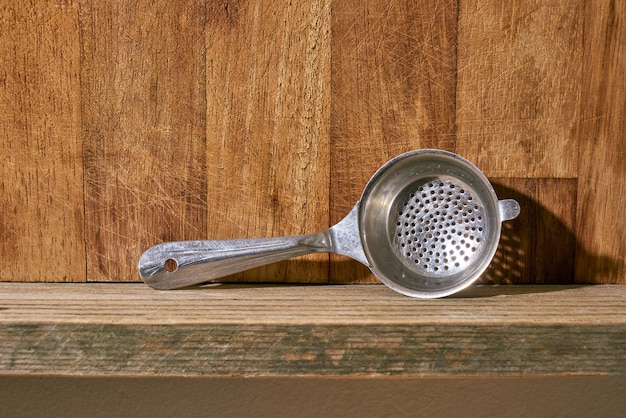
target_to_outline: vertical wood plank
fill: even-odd
[[[457,112],[458,151],[479,166],[488,176],[507,177],[575,177],[577,173],[577,147],[576,128],[578,120],[578,104],[580,99],[581,71],[583,0],[571,0],[531,1],[469,0],[460,2],[459,25]]]
[[[208,228],[209,236],[216,239],[294,235],[319,231],[328,228],[329,139],[330,55],[330,1],[321,0],[302,2],[255,1],[251,2],[218,1],[210,3],[207,13],[207,126],[209,219]],[[328,255],[322,254],[275,264],[239,274],[226,280],[265,281],[328,281]]]
[[[206,176],[205,153],[206,111],[204,49],[204,1],[190,0],[176,2],[132,0],[87,2],[81,4],[82,65],[81,69],[86,187],[86,241],[88,256],[88,279],[95,281],[123,281],[138,280],[136,267],[138,258],[147,247],[162,241],[205,238],[206,234]]]
[[[580,175],[577,206],[577,235],[585,245],[585,252],[576,258],[576,281],[582,283],[626,283],[626,225],[623,214],[626,203],[626,96],[625,92],[626,78],[626,2],[606,1],[588,2],[585,12],[585,33],[583,77],[581,109],[582,121],[580,126],[579,143]]]
[[[0,6],[0,161],[0,256],[3,261],[0,281],[85,281],[83,178],[80,120],[79,37],[77,4],[73,1],[39,1],[26,6],[20,1],[5,1]]]
[[[335,223],[348,213],[360,196],[364,186],[372,174],[389,159],[403,152],[419,148],[455,149],[455,122],[457,11],[457,1],[398,1],[384,2],[372,0],[368,1],[338,1],[333,3],[331,144],[331,222]],[[337,282],[375,280],[364,267],[340,257],[332,257],[331,280]]]
[[[521,212],[518,218],[502,223],[502,233],[497,251],[489,267],[480,280],[484,283],[507,284],[564,284],[571,283],[574,275],[574,259],[581,249],[581,243],[576,239],[575,230],[576,217],[575,208],[571,203],[576,201],[577,187],[577,179],[539,178],[494,178],[492,182],[499,198],[514,198],[520,203]]]

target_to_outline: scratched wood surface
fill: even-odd
[[[85,249],[87,253],[87,277],[89,281],[126,280],[135,279],[137,260],[148,243],[181,238],[198,239],[206,236],[207,205],[206,168],[206,123],[204,9],[202,2],[192,0],[173,3],[128,2],[88,2],[80,4],[81,77],[85,207]]]
[[[626,169],[624,163],[626,156],[626,101],[623,88],[626,84],[626,59],[624,49],[626,42],[626,3],[614,2],[601,5],[596,9],[590,1],[585,10],[585,26],[587,34],[584,39],[584,48],[590,58],[583,60],[584,79],[582,84],[581,121],[578,134],[579,148],[579,159],[576,231],[589,254],[596,255],[590,258],[576,258],[576,280],[583,282],[598,280],[607,283],[626,283],[626,223],[619,214],[626,203]]]
[[[148,246],[168,240],[273,236],[321,231],[342,218],[356,202],[366,181],[383,162],[406,150],[429,147],[455,151],[477,164],[493,181],[499,194],[523,201],[521,218],[506,225],[495,261],[482,280],[493,283],[626,283],[626,227],[621,215],[626,199],[625,141],[626,3],[608,0],[488,1],[469,0],[429,1],[341,1],[323,0],[286,3],[269,0],[243,2],[190,0],[179,2],[46,0],[28,4],[8,0],[0,3],[0,254],[3,260],[1,281],[137,281],[136,260]],[[228,278],[232,281],[376,282],[366,268],[343,258],[323,255],[285,262]]]
[[[2,2],[0,9],[0,257],[4,259],[1,280],[85,281],[85,251],[83,162],[81,113],[79,20],[74,3],[42,1],[27,7],[20,0]]]
[[[329,130],[330,95],[330,2],[326,0],[295,2],[289,7],[276,2],[210,2],[206,11],[207,79],[207,130],[208,236],[218,239],[296,235],[320,231],[328,228],[330,155]],[[274,264],[230,277],[229,281],[297,281],[326,282],[328,274],[328,255],[306,257]]]
[[[582,62],[586,60],[582,45],[584,4],[582,0],[544,1],[474,1],[460,1],[459,17],[457,105],[456,112],[457,134],[457,150],[480,167],[487,176],[539,178],[543,177],[568,178],[577,176],[578,162],[576,127],[580,117]]]

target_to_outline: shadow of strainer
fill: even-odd
[[[518,201],[522,209],[518,218],[502,224],[501,236],[498,248],[490,265],[481,278],[480,283],[501,284],[563,284],[586,283],[606,283],[606,276],[620,267],[619,262],[609,257],[590,253],[578,239],[570,226],[575,224],[575,209],[561,204],[551,205],[562,208],[562,213],[556,214],[532,196],[541,196],[542,200],[552,199],[558,202],[575,202],[577,181],[573,179],[504,179],[492,182],[497,195],[505,195]],[[594,266],[592,275],[577,278],[576,263],[580,266]]]

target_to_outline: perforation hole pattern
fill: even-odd
[[[485,245],[485,210],[481,203],[468,187],[452,180],[435,179],[422,184],[413,192],[406,196],[398,207],[393,239],[398,253],[405,264],[413,270],[421,274],[431,276],[445,276],[457,273],[471,264],[480,253],[480,249]]]

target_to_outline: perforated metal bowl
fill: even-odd
[[[359,213],[360,232],[364,250],[370,268],[382,282],[398,292],[417,297],[440,297],[459,291],[475,281],[490,263],[496,251],[501,231],[501,222],[516,217],[519,213],[519,205],[513,200],[499,201],[489,181],[476,166],[456,154],[439,150],[420,150],[401,155],[388,162],[369,181],[362,195]]]

